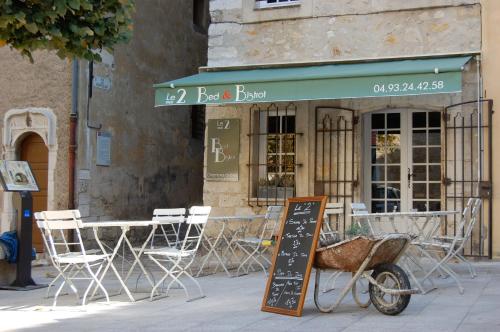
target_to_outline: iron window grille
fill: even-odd
[[[296,196],[296,171],[299,164],[296,157],[297,145],[297,136],[303,133],[296,133],[296,106],[292,103],[281,109],[275,104],[271,104],[266,109],[254,104],[250,109],[249,134],[249,160],[248,165],[249,169],[248,184],[248,201],[250,206],[283,205],[287,198]]]

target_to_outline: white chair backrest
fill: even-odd
[[[80,213],[78,210],[62,210],[58,211],[43,211],[38,214],[41,216],[41,220],[45,228],[52,230],[57,230],[76,229],[81,227],[82,223]]]
[[[283,210],[283,206],[268,206],[265,216],[265,219],[270,219],[279,220],[281,214]]]
[[[324,216],[324,218],[328,218],[330,216],[336,215],[340,215],[344,214],[344,203],[342,202],[336,202],[332,203],[327,203],[325,207]]]
[[[69,245],[79,245],[78,251],[85,255],[85,251],[79,229],[82,227],[82,222],[80,212],[77,210],[61,210],[59,211],[46,211],[38,212],[34,214],[37,223],[42,233],[42,237],[51,259],[54,264],[58,264],[57,256],[70,252],[70,248]],[[64,233],[65,230],[69,230],[74,228],[76,237],[78,242],[68,242]]]
[[[187,219],[186,222],[188,224],[205,224],[208,220],[209,215],[211,211],[211,207],[209,206],[192,206],[189,210],[189,214]]]
[[[260,239],[271,239],[272,237],[277,231],[278,226],[280,221],[280,217],[282,212],[284,208],[283,206],[268,206],[265,216],[265,220],[262,227],[260,234]]]
[[[152,219],[153,221],[157,221],[161,224],[180,223],[184,222],[185,218],[186,210],[185,208],[177,208],[175,209],[155,209],[153,213],[153,217]]]
[[[468,202],[467,203],[462,212],[461,218],[455,230],[455,233],[457,237],[462,238],[464,230],[467,224],[470,224],[471,214],[471,210],[473,205],[475,201],[473,198],[469,198]]]
[[[36,221],[38,228],[41,230],[45,228],[43,222],[41,212],[35,212],[34,215],[34,217]]]
[[[351,203],[351,207],[353,214],[361,214],[368,213],[368,210],[365,204],[363,203]]]
[[[472,207],[469,223],[468,224],[464,231],[464,238],[466,242],[470,237],[474,227],[476,223],[479,218],[479,216],[481,209],[482,201],[479,197],[475,199],[471,199],[469,200],[470,204]],[[470,202],[472,200],[474,202]]]
[[[154,249],[156,237],[157,238],[163,239],[168,247],[171,247],[178,244],[179,236],[180,224],[184,223],[185,219],[186,209],[184,208],[176,208],[172,209],[155,209],[153,212],[153,216],[152,220],[159,223],[158,231],[155,231],[151,239],[150,247]]]
[[[191,254],[195,254],[198,249],[200,245],[208,218],[211,210],[211,206],[194,206],[189,209],[189,215],[186,222],[187,226],[186,232],[180,249],[182,253],[183,252]]]

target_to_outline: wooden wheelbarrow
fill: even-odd
[[[411,236],[404,234],[390,234],[376,238],[369,238],[362,236],[317,249],[314,264],[316,271],[314,298],[316,306],[321,312],[330,312],[334,310],[351,290],[356,303],[361,307],[367,308],[372,302],[377,310],[384,314],[391,315],[396,315],[400,313],[407,307],[412,294],[418,293],[418,290],[412,289],[407,275],[400,267],[395,264],[411,242]],[[336,270],[336,277],[342,272],[352,272],[352,278],[342,290],[336,301],[329,305],[321,305],[320,300],[320,278],[322,270]],[[369,283],[369,300],[364,303],[359,299],[356,290],[356,284],[360,278],[365,278]]]

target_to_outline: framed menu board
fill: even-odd
[[[0,176],[3,188],[6,191],[39,191],[39,189],[28,162],[24,161],[4,160],[0,160]]]
[[[313,197],[293,198],[288,199],[284,211],[277,243],[275,248],[271,267],[261,310],[281,314],[297,316],[301,316],[319,235],[326,203],[326,196]]]

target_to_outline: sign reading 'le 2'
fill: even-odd
[[[264,101],[267,97],[267,90],[248,90],[246,86],[241,84],[236,84],[233,89],[224,89],[220,91],[214,91],[210,90],[206,87],[201,86],[196,88],[196,103],[203,104],[211,103],[244,102]],[[167,93],[165,97],[165,104],[185,104],[192,100],[192,96],[188,96],[188,89],[180,88],[172,92]]]
[[[207,180],[224,181],[237,181],[239,176],[239,144],[240,124],[239,119],[209,119],[207,126],[208,141],[207,154],[207,171],[206,176]]]

